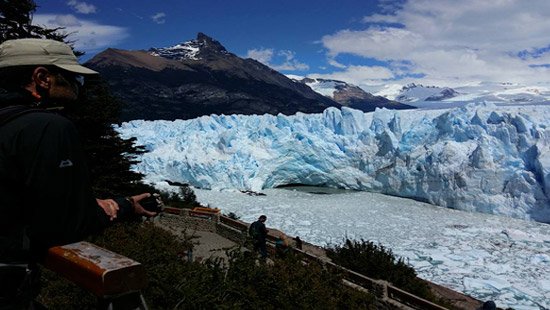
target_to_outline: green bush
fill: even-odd
[[[160,193],[163,201],[165,205],[175,208],[184,209],[192,209],[196,207],[201,207],[200,203],[196,200],[196,196],[192,188],[186,185],[179,187],[179,193],[172,193],[162,192]]]
[[[435,297],[426,283],[418,278],[413,268],[407,266],[402,258],[397,259],[391,250],[386,248],[382,245],[378,245],[372,242],[361,239],[361,241],[352,241],[348,239],[341,245],[330,246],[326,250],[329,257],[335,263],[349,269],[362,274],[371,278],[385,280],[390,282],[395,286],[427,300],[435,301]]]
[[[239,220],[240,219],[240,215],[239,217],[236,213],[232,212],[228,212],[230,213],[222,214],[225,216],[231,219],[235,220]]]
[[[342,285],[342,275],[328,271],[318,264],[304,264],[299,257],[290,255],[284,259],[276,259],[273,264],[260,263],[255,254],[240,248],[236,248],[228,251],[228,261],[212,259],[199,263],[189,263],[182,258],[190,243],[178,239],[170,233],[150,223],[117,224],[106,230],[100,235],[89,238],[91,242],[141,262],[146,267],[148,286],[143,293],[150,309],[392,309],[377,300],[373,295],[357,291]],[[43,277],[45,285],[38,300],[50,309],[93,309],[96,305],[95,297],[56,275],[46,270]]]

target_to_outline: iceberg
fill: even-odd
[[[550,223],[550,105],[497,106],[490,103],[472,104],[457,108],[445,110],[397,110],[378,109],[374,112],[366,113],[348,108],[328,108],[322,114],[270,115],[211,115],[190,120],[160,121],[135,120],[116,127],[123,138],[135,137],[149,152],[141,155],[135,169],[147,176],[147,180],[153,183],[166,180],[188,183],[197,188],[210,189],[236,189],[257,191],[289,184],[306,184],[375,192],[414,199],[449,208],[495,214]]]

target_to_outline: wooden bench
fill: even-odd
[[[71,244],[50,248],[46,260],[46,267],[51,270],[63,276],[97,296],[99,301],[99,309],[148,309],[140,291],[146,287],[145,267],[140,263],[87,242],[80,242]]]

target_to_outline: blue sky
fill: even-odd
[[[524,84],[550,83],[550,1],[546,0],[382,0],[374,1],[330,0],[226,1],[187,0],[183,1],[94,0],[35,0],[39,7],[34,17],[35,24],[66,27],[67,31],[75,32],[76,48],[86,51],[85,60],[108,47],[132,50],[171,46],[196,37],[197,32],[203,32],[219,41],[231,52],[243,57],[254,58],[286,74],[339,79],[371,89],[388,84],[405,84],[411,82],[444,86],[469,85],[482,82],[510,82]]]

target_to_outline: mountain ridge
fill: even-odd
[[[298,112],[309,113],[319,113],[329,107],[341,108],[343,105],[314,91],[305,84],[296,83],[277,71],[253,59],[245,59],[227,51],[221,43],[200,32],[195,39],[165,48],[151,48],[147,51],[130,51],[114,49],[108,49],[100,53],[86,63],[90,68],[100,72],[115,94],[126,103],[121,108],[121,122],[134,119],[159,120],[189,119],[212,114],[279,114],[291,115]]]
[[[331,79],[311,78],[301,78],[297,76],[290,76],[297,83],[301,83],[307,85],[317,92],[336,101],[344,106],[368,112],[376,110],[376,108],[401,109],[414,109],[415,107],[408,105],[380,96],[376,96],[363,90],[363,89],[358,86],[343,81]]]

